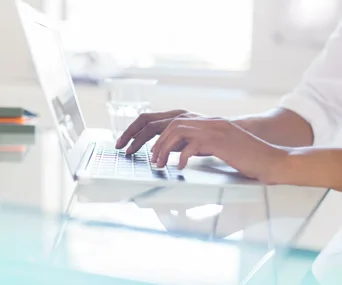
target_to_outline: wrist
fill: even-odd
[[[252,134],[257,135],[258,131],[260,127],[260,119],[253,117],[249,117],[245,118],[232,120],[232,122],[241,128]]]
[[[266,160],[266,165],[265,170],[258,179],[266,185],[286,184],[286,173],[290,166],[291,162],[291,154],[290,156],[291,151],[289,148],[279,147],[272,146],[272,148],[268,154]]]

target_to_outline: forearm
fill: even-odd
[[[296,147],[309,146],[313,144],[313,135],[311,127],[305,120],[295,113],[291,111],[283,109],[275,109],[268,112],[258,115],[239,118],[233,121],[233,122],[252,134],[272,144],[283,146]]]
[[[266,143],[250,133],[237,128],[233,125],[227,125],[228,136],[226,140],[222,140],[222,146],[215,149],[214,155],[220,158],[230,165],[249,177],[255,178],[268,185],[284,184],[291,185],[320,187],[324,187],[342,191],[342,148],[291,147],[281,147]]]
[[[267,182],[270,184],[285,184],[303,186],[324,187],[342,191],[342,148],[334,149],[328,149],[307,147],[309,148],[300,148],[288,149],[288,155],[274,167],[270,171]]]

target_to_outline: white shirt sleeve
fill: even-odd
[[[280,107],[290,110],[298,114],[310,123],[313,130],[314,138],[314,145],[319,145],[328,144],[333,140],[336,133],[342,122],[342,20],[338,27],[330,38],[326,46],[306,72],[299,86],[292,92],[284,97],[280,103]]]

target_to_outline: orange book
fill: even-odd
[[[15,118],[0,118],[0,124],[23,124],[29,121],[32,118],[26,117],[17,117]]]

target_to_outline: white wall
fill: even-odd
[[[32,80],[36,79],[34,68],[25,38],[18,13],[16,7],[16,0],[0,0],[0,34],[1,38],[0,55],[0,81],[14,82]],[[60,11],[58,9],[60,0],[22,0],[36,9],[43,11],[48,11],[51,16],[57,18]]]
[[[13,81],[18,80],[25,80],[33,76],[33,67],[26,42],[24,36],[23,30],[20,24],[20,20],[15,5],[16,1],[10,0],[0,1],[0,33],[1,37],[0,58],[0,77],[3,80]],[[30,0],[31,4],[39,4],[39,0]]]
[[[44,0],[23,0],[26,2],[37,9],[42,9]]]

